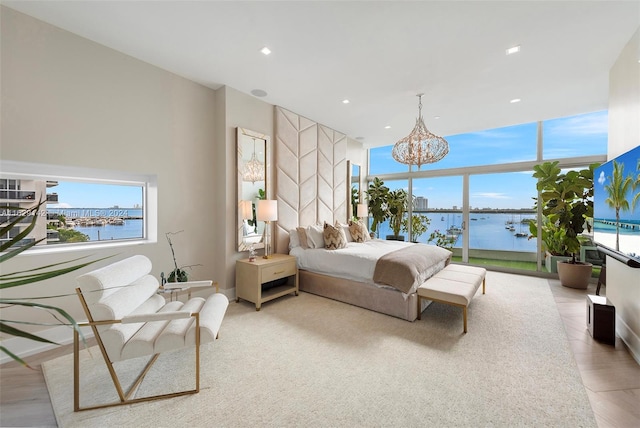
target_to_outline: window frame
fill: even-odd
[[[132,238],[110,241],[95,241],[50,245],[35,246],[18,255],[18,257],[23,256],[70,252],[75,251],[100,249],[156,243],[158,234],[158,198],[157,175],[141,174],[112,170],[44,164],[15,161],[0,160],[0,169],[2,178],[22,180],[67,181],[102,184],[137,186],[141,187],[143,191],[142,199],[144,212],[143,221],[143,238]]]

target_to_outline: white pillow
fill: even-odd
[[[337,228],[338,224],[343,230],[345,232],[346,242],[353,242],[353,239],[350,232],[348,224],[343,224],[336,221],[337,222],[335,224]]]
[[[290,250],[299,246],[300,246],[300,243],[298,235],[297,229],[294,228],[289,231],[289,248]]]
[[[307,242],[310,248],[324,248],[324,238],[323,233],[324,225],[313,225],[307,227],[306,232],[307,238]]]

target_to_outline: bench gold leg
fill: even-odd
[[[483,285],[483,290],[482,294],[485,294],[485,282],[486,278],[483,278],[482,287]]]
[[[464,329],[464,333],[467,333],[467,308],[465,305],[463,308],[463,319]]]

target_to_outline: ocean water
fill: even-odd
[[[73,229],[88,236],[90,241],[97,241],[127,239],[138,239],[143,237],[143,232],[144,224],[142,219],[143,213],[143,209],[132,208],[55,208],[53,209],[47,209],[48,213],[61,214],[65,215],[67,221],[74,221],[80,218],[92,218],[113,219],[118,218],[124,220],[124,224],[120,225],[110,224],[99,226],[75,226]]]
[[[525,214],[519,215],[500,213],[471,213],[467,230],[469,234],[469,245],[471,249],[479,249],[530,252],[536,252],[536,239],[528,239],[529,229],[528,223],[522,223],[523,220],[536,218],[533,214]],[[430,224],[426,232],[416,240],[426,244],[430,234],[436,230],[447,235],[447,231],[455,227],[460,228],[462,223],[462,213],[438,212],[436,213],[422,213],[430,219]],[[388,235],[392,234],[387,221],[379,226],[379,237],[383,239]],[[462,247],[462,235],[459,235],[454,247]],[[528,237],[516,237],[515,234],[520,232],[525,233]],[[509,230],[506,226],[513,226],[513,230]]]
[[[124,225],[117,225],[91,226],[82,227],[78,226],[74,227],[75,230],[89,236],[89,241],[119,240],[117,239],[139,239],[143,237],[143,220],[135,219],[125,220]]]
[[[519,215],[500,213],[472,213],[467,227],[471,249],[480,249],[531,252],[536,252],[536,240],[525,237],[516,237],[515,232],[521,232],[528,234],[529,228],[528,224],[522,222],[522,220],[535,218],[533,214],[525,214]],[[141,209],[113,208],[75,208],[73,209],[50,209],[49,212],[65,214],[68,221],[82,217],[100,217],[107,218],[116,217],[124,219],[124,225],[84,226],[76,226],[74,229],[87,235],[91,241],[142,238],[144,222],[141,218],[143,214]],[[422,213],[430,219],[430,224],[426,232],[418,238],[418,242],[426,243],[430,234],[436,230],[446,234],[449,229],[462,226],[462,214],[458,212],[442,212],[434,213]],[[387,221],[379,226],[379,236],[383,239],[388,235],[392,234]],[[462,235],[459,235],[454,247],[462,247]],[[506,228],[509,224],[513,226],[513,232]]]

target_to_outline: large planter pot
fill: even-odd
[[[553,273],[558,273],[557,265],[559,261],[567,261],[572,259],[568,256],[559,256],[553,255],[547,251],[545,257],[545,267],[548,272]]]
[[[564,261],[560,261],[557,265],[559,278],[562,285],[566,287],[580,289],[587,289],[591,277],[592,267],[592,263],[580,262],[572,263]]]

